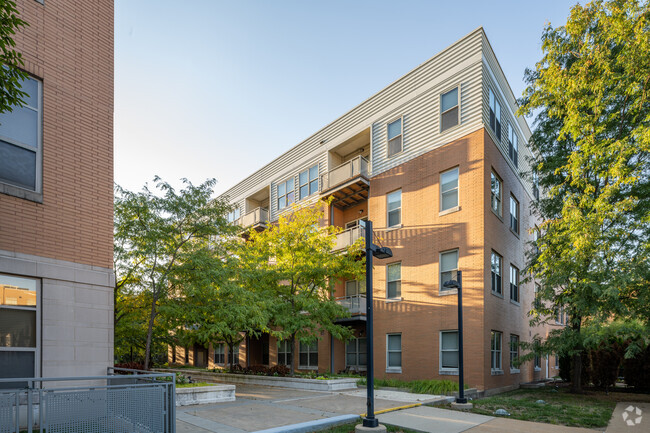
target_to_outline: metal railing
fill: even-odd
[[[357,295],[340,297],[336,298],[337,303],[345,308],[353,315],[365,314],[366,310],[366,298],[365,294],[361,294]]]
[[[325,191],[356,177],[361,176],[368,177],[368,171],[369,163],[367,159],[361,156],[358,156],[342,164],[326,173],[321,176],[321,180],[322,190]]]
[[[262,224],[266,224],[269,218],[268,209],[259,207],[242,216],[236,221],[239,226],[246,228],[253,226]]]
[[[332,251],[339,251],[347,248],[356,242],[358,239],[363,238],[365,231],[365,227],[358,226],[343,231],[337,234],[335,244]]]
[[[40,378],[0,378],[0,433],[18,433],[23,430],[53,433],[93,433],[116,432],[151,433],[176,433],[175,396],[175,373],[154,373],[143,371],[109,367],[106,376]],[[53,387],[57,382],[64,385]],[[3,388],[11,385],[17,388]]]

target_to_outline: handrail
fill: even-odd
[[[369,170],[368,171],[369,164],[368,160],[360,155],[339,165],[321,176],[321,180],[322,190],[324,191],[343,183],[350,179],[359,176],[367,177]]]
[[[253,225],[258,224],[265,223],[268,219],[268,209],[263,207],[258,207],[248,212],[242,216],[237,220],[237,224],[243,227],[249,227]]]

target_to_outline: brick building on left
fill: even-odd
[[[113,69],[113,0],[17,0],[17,7],[21,18],[29,24],[15,35],[16,49],[23,55],[25,71],[31,76],[22,86],[28,95],[25,106],[0,115],[0,377],[47,377],[104,375],[113,358]]]

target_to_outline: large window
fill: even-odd
[[[440,211],[456,208],[458,205],[458,181],[459,169],[457,167],[441,174],[440,179],[441,188]]]
[[[514,196],[510,195],[510,228],[514,233],[519,234],[519,222],[520,208],[518,200]]]
[[[496,98],[494,92],[489,88],[489,96],[490,114],[489,112],[490,120],[490,127],[495,133],[499,142],[501,139],[501,107],[499,102]]]
[[[512,265],[510,265],[510,299],[515,302],[519,302],[520,297],[519,292],[519,269]]]
[[[291,346],[289,340],[283,340],[278,342],[278,364],[289,366],[292,364],[291,350]]]
[[[315,165],[304,171],[299,174],[299,188],[300,200],[318,192],[318,165]]]
[[[241,208],[237,207],[236,208],[229,212],[228,212],[227,216],[227,220],[229,223],[233,223],[237,221],[240,217],[240,209]]]
[[[458,262],[458,250],[444,252],[440,254],[440,291],[449,290],[444,287],[444,283],[447,281],[456,280],[457,278]]]
[[[237,343],[233,348],[232,353],[231,351],[228,355],[228,360],[230,365],[238,365],[239,363],[239,346]]]
[[[496,372],[502,371],[502,333],[498,331],[491,331],[491,371]]]
[[[402,118],[395,120],[387,124],[387,131],[388,147],[387,156],[390,157],[402,151]]]
[[[353,338],[346,343],[346,367],[352,368],[356,370],[365,370],[367,366],[367,342],[366,338]]]
[[[387,372],[401,372],[402,364],[401,334],[387,334]]]
[[[458,331],[440,331],[440,369],[444,371],[445,370],[457,371],[459,364],[459,354]]]
[[[511,371],[519,371],[519,367],[515,365],[519,357],[519,335],[510,334],[510,367]]]
[[[518,137],[515,131],[514,125],[510,125],[509,132],[509,156],[512,161],[517,168],[518,166]]]
[[[6,184],[39,193],[41,192],[42,142],[42,83],[32,78],[28,78],[21,83],[21,90],[28,94],[23,99],[26,104],[22,107],[14,106],[11,112],[0,113],[0,182]]]
[[[387,195],[387,213],[388,227],[399,226],[401,223],[402,192],[401,189],[392,192]]]
[[[492,250],[491,257],[491,288],[492,292],[501,295],[502,293],[502,257],[498,254]]]
[[[293,177],[277,185],[277,206],[278,210],[284,209],[285,207],[289,206],[294,203],[295,199],[294,185],[294,181]]]
[[[299,358],[299,368],[306,369],[318,369],[318,342],[316,341],[311,343],[300,343]]]
[[[441,95],[441,132],[442,132],[459,124],[459,88],[455,88]]]
[[[225,362],[225,344],[223,343],[217,343],[214,347],[214,363],[216,364],[223,365]]]
[[[400,298],[401,294],[401,263],[398,262],[387,265],[387,290],[386,295],[387,299],[396,299]]]
[[[497,215],[502,216],[502,183],[500,178],[493,172],[491,174],[491,208]]]
[[[0,274],[0,378],[25,377],[34,377],[39,375],[40,345],[40,311],[39,292],[40,286],[38,280],[10,276]],[[26,386],[26,383],[4,383],[0,388],[9,388]]]

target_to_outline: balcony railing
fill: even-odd
[[[348,296],[336,298],[336,302],[340,305],[347,309],[351,315],[365,315],[366,311],[366,294],[359,294],[361,295]]]
[[[366,158],[359,156],[342,164],[321,176],[322,191],[326,191],[355,178],[361,176],[367,178],[368,176],[368,171],[369,163]]]
[[[268,209],[259,207],[247,213],[241,217],[236,221],[238,225],[244,228],[254,227],[259,226],[265,227],[267,222],[269,218],[268,213]]]
[[[339,251],[347,248],[353,244],[359,239],[363,237],[365,233],[365,227],[359,226],[352,228],[348,229],[336,235],[336,242],[332,250],[333,251]]]

